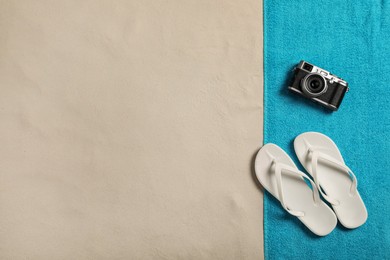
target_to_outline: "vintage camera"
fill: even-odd
[[[338,109],[342,101],[345,94],[348,90],[348,83],[342,79],[334,75],[323,69],[309,63],[305,61],[301,61],[294,69],[294,78],[292,84],[288,87],[290,90],[300,94],[305,97],[310,99],[334,111]]]

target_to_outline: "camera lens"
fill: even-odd
[[[316,79],[313,79],[309,84],[311,91],[312,89],[314,93],[315,92],[317,91],[321,88],[321,84],[322,85],[320,80]]]
[[[317,74],[309,74],[303,79],[302,86],[304,91],[307,95],[312,96],[318,96],[325,92],[327,87],[326,81],[325,80],[321,75]]]

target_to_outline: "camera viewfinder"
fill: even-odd
[[[312,71],[313,67],[313,66],[307,63],[304,63],[303,68],[304,69],[310,72]]]

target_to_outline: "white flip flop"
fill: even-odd
[[[265,189],[281,202],[281,204],[286,211],[297,218],[314,233],[319,236],[324,236],[330,233],[335,227],[337,223],[337,219],[334,213],[320,198],[318,190],[314,182],[309,177],[299,170],[291,159],[281,148],[274,144],[265,144],[257,154],[255,161],[255,170],[257,178]],[[313,189],[306,183],[304,179],[308,180],[311,184]]]
[[[306,170],[313,178],[321,194],[332,206],[340,222],[344,227],[352,229],[360,226],[366,222],[368,216],[366,208],[357,189],[357,181],[355,176],[351,170],[345,164],[341,154],[337,146],[330,138],[323,134],[315,132],[308,132],[302,134],[295,138],[294,143],[294,148],[299,160]]]

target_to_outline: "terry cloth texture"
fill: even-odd
[[[264,104],[265,110],[264,141],[274,143],[286,150],[303,171],[293,151],[293,140],[298,134],[308,131],[322,132],[332,138],[338,146],[347,164],[354,172],[358,180],[358,189],[366,205],[368,212],[368,221],[362,226],[353,230],[345,229],[339,224],[332,233],[325,237],[316,237],[296,218],[288,214],[270,194],[266,195],[264,207],[265,249],[265,259],[389,259],[390,253],[390,187],[390,143],[389,139],[390,127],[390,1],[337,1],[333,0],[307,1],[292,0],[288,1],[264,0],[264,17],[265,97]],[[343,78],[349,83],[350,91],[346,94],[339,111],[333,113],[287,90],[293,67],[301,60],[305,60],[325,69]]]

